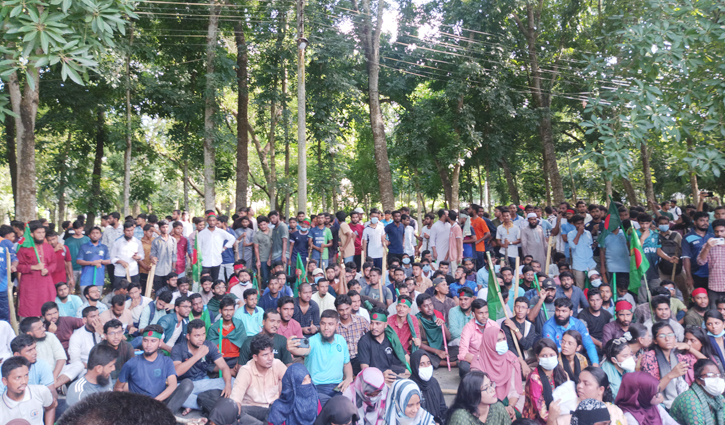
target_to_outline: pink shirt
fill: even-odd
[[[294,319],[290,319],[290,320],[285,328],[284,323],[280,323],[277,333],[282,336],[286,338],[295,337],[304,338],[301,328],[300,324]]]
[[[483,334],[476,322],[476,320],[471,320],[464,326],[460,337],[459,352],[458,357],[459,361],[464,361],[467,354],[472,354],[475,358],[477,355],[482,342]],[[497,325],[492,319],[487,319],[486,326]]]
[[[462,261],[462,252],[459,248],[459,244],[462,240],[462,230],[457,222],[452,225],[450,229],[449,240],[448,260],[455,263],[460,264]]]

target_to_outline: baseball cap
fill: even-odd
[[[544,290],[549,289],[556,288],[556,285],[552,278],[545,278],[541,283],[541,289]]]
[[[324,276],[324,272],[323,269],[319,268],[318,268],[314,269],[314,270],[312,274],[313,276],[319,274],[323,274]]]
[[[353,213],[362,214],[364,214],[364,212],[362,208],[358,207],[353,210]]]

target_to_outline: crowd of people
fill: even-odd
[[[255,425],[396,425],[553,425],[558,424],[725,425],[725,205],[710,209],[704,192],[698,205],[678,206],[675,200],[644,207],[561,202],[557,207],[501,206],[489,210],[473,204],[458,211],[442,209],[415,219],[407,206],[394,211],[364,210],[284,217],[275,211],[257,216],[251,208],[241,208],[231,217],[210,211],[189,221],[188,213],[176,210],[161,219],[154,214],[122,217],[116,212],[103,216],[100,228],[85,224],[83,216],[58,226],[45,220],[0,225],[0,353],[2,378],[0,424],[81,424],[81,418],[135,416],[149,423],[171,423],[198,410],[197,423]],[[455,368],[461,381],[449,406],[434,371]]]

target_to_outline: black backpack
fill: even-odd
[[[663,252],[669,256],[679,256],[680,252],[680,245],[676,242],[677,232],[670,232],[670,236],[666,237],[660,233],[659,236],[659,241],[662,248]],[[658,268],[664,275],[671,276],[674,264],[661,258],[658,262]],[[680,262],[676,263],[676,275],[679,275],[682,271],[682,262],[680,258]]]

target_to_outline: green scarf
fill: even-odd
[[[435,323],[435,315],[432,321],[423,317],[421,311],[415,315],[422,325],[425,331],[428,344],[429,347],[439,350],[443,348],[443,335],[441,327]]]
[[[722,395],[713,397],[706,393],[698,383],[692,383],[691,388],[699,400],[706,412],[713,412],[717,422],[713,422],[713,416],[709,414],[704,414],[705,420],[703,425],[725,425],[725,412],[724,403],[725,401]]]
[[[208,309],[212,316],[212,317],[216,317],[219,313],[220,303],[221,300],[216,299],[216,297],[212,296],[212,298],[208,301],[207,305]],[[231,294],[225,294],[222,298],[226,297],[230,297],[234,299],[234,300],[238,300],[237,299],[236,295],[229,293]]]
[[[211,320],[209,311],[207,306],[205,305],[202,312],[199,317],[195,317],[192,310],[192,312],[189,316],[189,321],[193,320],[198,319],[202,320],[205,324],[205,329],[207,333],[211,324]]]
[[[408,371],[412,373],[410,366],[406,359],[406,353],[396,333],[392,327],[388,325],[385,329],[385,336],[389,341],[394,352],[396,356],[406,367]]]
[[[233,316],[232,321],[234,328],[227,336],[224,336],[220,339],[226,339],[236,346],[241,348],[246,338],[246,329],[241,319],[234,317]],[[206,339],[217,345],[219,345],[220,337],[219,322],[222,321],[221,315],[208,330]],[[219,347],[220,353],[222,349],[220,345]]]

